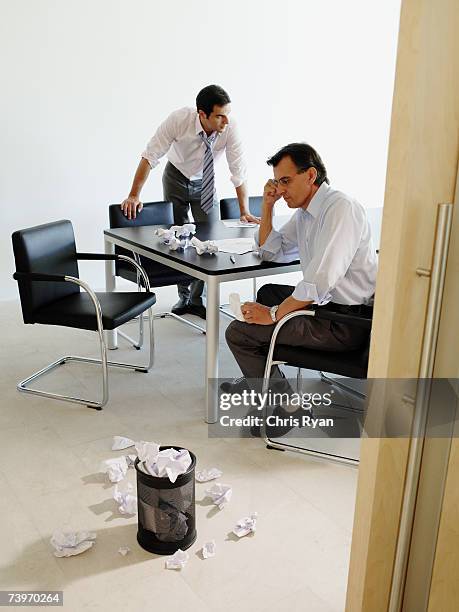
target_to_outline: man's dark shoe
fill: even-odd
[[[296,427],[303,427],[302,422],[303,416],[310,415],[310,411],[305,410],[301,407],[293,412],[287,412],[280,406],[276,406],[273,411],[269,410],[269,415],[271,415],[270,421],[266,426],[266,434],[268,438],[279,438],[284,436]],[[257,425],[253,425],[250,430],[252,437],[261,437],[261,426]],[[263,417],[263,411],[256,410],[249,413],[249,414]]]
[[[206,308],[201,304],[196,304],[190,303],[187,311],[190,315],[191,314],[195,315],[205,320],[206,318]]]
[[[188,298],[180,297],[176,304],[172,307],[171,312],[174,314],[178,315],[182,315],[190,312],[190,306]]]
[[[220,390],[225,393],[238,394],[242,393],[243,391],[250,390],[250,388],[246,378],[242,377],[240,378],[234,379],[231,381],[226,381],[222,382],[220,386]]]

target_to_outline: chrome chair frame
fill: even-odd
[[[124,332],[118,330],[118,335],[122,337],[130,343],[137,351],[142,349],[144,341],[144,317],[143,315],[128,322],[130,323],[138,319],[139,323],[139,335],[137,341]],[[169,311],[164,311],[153,315],[153,319],[160,319],[171,318],[176,320],[198,330],[205,335],[207,330],[197,324]],[[141,276],[137,270],[137,286],[139,293],[142,289]],[[141,265],[140,257],[138,253],[132,252],[134,259],[140,267]]]
[[[261,429],[261,437],[266,443],[268,448],[280,450],[288,450],[315,457],[355,466],[359,465],[359,460],[343,456],[305,448],[283,442],[279,442],[268,437],[266,427],[266,419],[268,415],[268,406],[264,405]],[[265,366],[262,389],[263,395],[268,393],[272,365],[282,365],[287,363],[283,361],[277,361],[273,359],[274,352],[276,345],[277,336],[284,325],[290,320],[299,316],[315,316],[315,310],[299,310],[288,314],[279,321],[276,325],[271,339]],[[365,399],[365,395],[327,376],[322,372],[320,372],[322,380],[339,387],[356,398]],[[297,368],[297,383],[300,384],[301,380],[301,368]]]
[[[64,276],[64,281],[79,285],[89,295],[94,306],[97,322],[97,330],[101,355],[100,359],[70,355],[62,357],[18,383],[17,389],[21,392],[84,405],[100,411],[107,404],[109,397],[108,374],[108,366],[130,369],[137,372],[148,373],[154,363],[154,333],[153,318],[151,308],[148,309],[148,314],[150,345],[149,361],[145,366],[107,360],[107,349],[104,335],[101,306],[96,294],[86,282],[71,276]],[[59,366],[71,361],[98,365],[102,365],[102,397],[100,401],[54,393],[28,387],[29,383],[43,376]],[[96,259],[119,259],[131,263],[137,270],[138,275],[142,277],[145,284],[146,292],[150,292],[150,286],[147,274],[141,266],[133,259],[124,255],[102,255],[97,255]],[[61,277],[46,274],[32,273],[16,273],[16,278],[25,277],[38,281],[62,281]]]

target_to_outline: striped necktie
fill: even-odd
[[[201,209],[208,215],[213,206],[214,196],[214,163],[212,149],[217,133],[215,131],[207,138],[203,130],[200,134],[206,148],[204,156],[202,181],[201,198]]]

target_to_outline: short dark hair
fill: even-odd
[[[267,164],[275,168],[284,157],[289,156],[299,171],[306,170],[311,167],[315,168],[317,172],[317,176],[314,184],[319,186],[324,182],[329,183],[325,166],[321,158],[315,149],[311,146],[305,143],[291,143],[280,149],[277,153],[267,160]]]
[[[196,100],[196,106],[198,111],[201,110],[205,113],[207,118],[212,113],[214,105],[223,106],[231,102],[230,97],[224,89],[217,85],[213,84],[205,87],[198,94]]]

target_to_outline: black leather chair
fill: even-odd
[[[111,228],[118,228],[157,225],[165,225],[169,226],[174,224],[172,203],[165,201],[144,203],[141,213],[134,219],[129,220],[124,214],[119,204],[109,205],[109,222]],[[193,278],[168,266],[132,252],[116,245],[115,253],[124,255],[134,258],[146,272],[149,279],[150,287],[161,287],[175,285],[183,279],[191,282]],[[137,272],[124,261],[117,261],[115,265],[115,275],[126,280],[137,283],[139,291],[143,283]],[[166,310],[165,312],[155,313],[154,318],[173,318],[204,333],[205,329],[191,321]],[[119,331],[118,334],[131,342],[136,349],[140,349],[143,344],[143,317],[139,318],[139,339],[136,341],[124,333]]]
[[[289,365],[298,368],[298,377],[300,381],[301,369],[307,369],[321,372],[322,379],[341,388],[351,395],[364,399],[365,395],[326,375],[325,373],[356,379],[366,379],[367,375],[373,310],[373,306],[361,306],[359,314],[345,314],[322,308],[292,312],[281,319],[276,325],[271,340],[266,362],[263,384],[263,391],[267,393],[272,365],[277,364]],[[284,324],[291,319],[299,316],[310,316],[353,325],[368,330],[368,340],[357,350],[338,352],[311,350],[277,343],[277,337]],[[263,437],[269,448],[293,451],[352,464],[358,464],[358,460],[329,452],[323,452],[297,446],[269,438],[264,428]]]
[[[18,391],[80,404],[99,410],[107,403],[109,395],[108,380],[108,365],[147,373],[153,364],[154,350],[153,318],[151,308],[156,300],[155,295],[150,292],[148,277],[140,265],[132,259],[121,254],[113,255],[85,253],[77,253],[72,224],[68,219],[16,231],[12,236],[16,268],[14,276],[18,283],[24,323],[65,326],[98,332],[101,355],[101,359],[67,356],[62,357],[18,384]],[[102,365],[102,400],[98,401],[53,393],[31,388],[27,385],[57,367],[71,361]],[[147,310],[149,314],[150,348],[149,363],[145,366],[107,361],[106,347],[103,330],[113,330]],[[136,273],[142,276],[146,292],[101,293],[93,291],[90,286],[79,278],[78,260],[108,260],[114,260],[133,267]]]
[[[239,219],[240,213],[239,203],[237,198],[226,198],[220,200],[220,215],[222,220]],[[261,217],[263,196],[251,196],[249,199],[249,207],[251,214]]]
[[[220,214],[221,220],[225,220],[240,219],[240,213],[239,202],[237,198],[225,198],[220,200]],[[249,207],[251,214],[261,217],[263,196],[251,196],[249,199]],[[220,306],[220,311],[229,318],[234,319],[234,315],[226,310],[224,309],[229,304],[224,304]],[[257,287],[256,278],[253,278],[253,301],[256,301]]]

